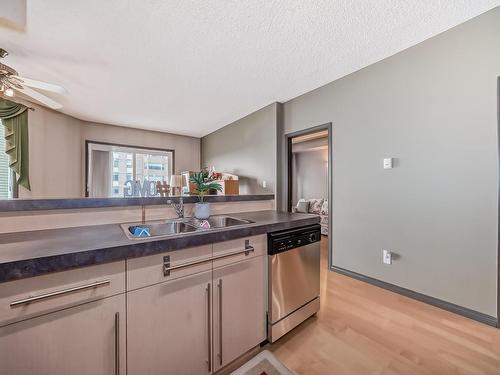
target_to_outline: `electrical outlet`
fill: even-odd
[[[383,253],[383,263],[386,264],[392,264],[392,255],[391,251],[383,249],[382,251]]]

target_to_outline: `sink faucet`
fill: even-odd
[[[166,205],[173,206],[178,217],[179,218],[184,218],[184,206],[183,199],[181,196],[178,203],[174,203],[172,200],[168,200]]]

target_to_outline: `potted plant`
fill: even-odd
[[[190,182],[195,185],[195,191],[191,194],[198,196],[199,202],[195,204],[195,211],[194,216],[199,219],[205,219],[209,218],[210,214],[210,208],[209,203],[204,201],[204,196],[208,194],[210,190],[222,191],[221,185],[215,182],[209,178],[209,173],[205,171],[201,171],[190,176]]]

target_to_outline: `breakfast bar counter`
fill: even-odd
[[[319,217],[315,215],[291,213],[267,210],[250,212],[227,214],[232,217],[250,220],[252,223],[232,227],[201,230],[164,237],[133,239],[127,237],[119,224],[112,224],[0,234],[0,282],[4,282],[87,266],[167,252],[205,244],[225,241],[238,238],[315,224],[319,223]]]

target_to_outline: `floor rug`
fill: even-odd
[[[241,367],[232,373],[230,375],[293,375],[293,372],[286,368],[270,351],[264,350]]]

